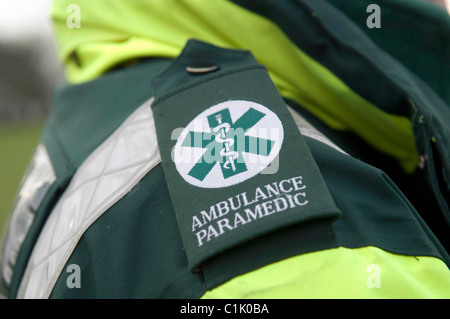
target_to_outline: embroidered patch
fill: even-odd
[[[340,214],[329,193],[318,168],[306,144],[286,106],[269,77],[264,67],[256,62],[249,52],[216,48],[196,41],[191,41],[177,60],[152,83],[156,98],[152,106],[163,169],[191,270],[198,269],[204,261],[245,242],[291,225],[315,219],[336,219]],[[201,64],[197,59],[207,56],[210,65],[219,65],[212,71],[199,74],[186,71],[186,66]]]

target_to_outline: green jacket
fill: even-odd
[[[448,298],[450,280],[448,247],[449,129],[450,112],[444,98],[410,70],[373,43],[349,18],[325,1],[258,1],[218,1],[204,10],[192,4],[198,17],[219,12],[251,22],[250,33],[265,30],[267,44],[245,46],[236,21],[228,30],[235,38],[208,37],[190,30],[195,41],[177,37],[173,42],[186,44],[182,51],[172,50],[153,39],[162,54],[135,52],[136,64],[106,70],[108,63],[89,61],[89,49],[101,58],[108,43],[84,44],[66,52],[72,78],[84,83],[62,85],[56,88],[51,112],[11,219],[2,261],[2,288],[7,297],[101,298]],[[179,150],[203,148],[214,161],[177,162]],[[145,48],[144,41],[131,37],[108,58],[116,62],[138,42]],[[258,168],[244,153],[270,158],[270,162]],[[280,128],[282,136],[251,133],[254,129]],[[225,123],[244,132],[233,136],[216,128]],[[239,157],[218,156],[223,150],[238,151]],[[177,4],[168,0],[167,5],[173,9]],[[232,174],[226,163],[235,164]],[[219,137],[233,139],[225,144]],[[89,80],[97,72],[105,74]]]

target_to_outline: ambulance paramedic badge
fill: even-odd
[[[233,100],[217,104],[207,109],[190,122],[178,138],[172,153],[172,158],[178,171],[186,182],[201,188],[221,188],[237,184],[253,177],[262,171],[275,160],[280,151],[284,137],[283,126],[276,114],[264,106],[255,102],[240,100]]]

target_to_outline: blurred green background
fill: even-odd
[[[43,125],[50,109],[53,86],[64,79],[63,71],[57,56],[57,47],[49,12],[51,0],[0,0],[0,231],[1,235],[5,229],[5,222],[9,218],[20,183],[38,143]]]

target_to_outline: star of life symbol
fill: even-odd
[[[212,106],[200,114],[183,129],[172,152],[172,157],[179,173],[190,184],[205,188],[217,188],[231,186],[242,182],[258,174],[274,161],[280,151],[284,136],[282,124],[277,115],[263,105],[251,101],[231,100]]]

